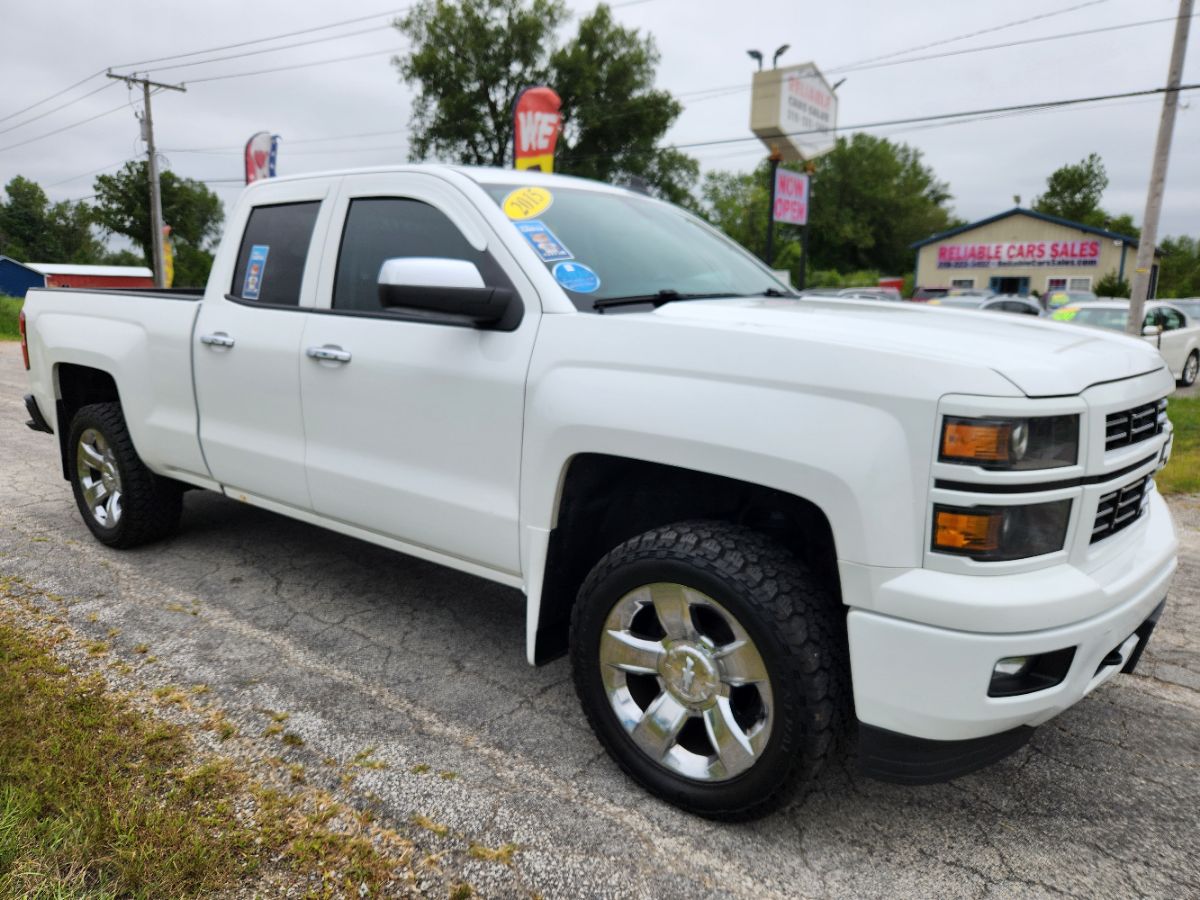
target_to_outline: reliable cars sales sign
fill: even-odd
[[[938,248],[937,267],[955,269],[1005,267],[1043,267],[1097,266],[1100,253],[1100,243],[1096,241],[1039,241],[1019,243],[967,244],[946,244]]]

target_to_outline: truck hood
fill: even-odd
[[[1091,385],[1143,375],[1163,368],[1165,364],[1157,350],[1144,341],[1115,333],[1013,314],[935,308],[912,303],[795,300],[783,298],[735,298],[668,303],[648,315],[682,324],[795,336],[804,340],[989,368],[1002,375],[1030,398],[1079,394]]]

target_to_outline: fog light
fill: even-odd
[[[1076,651],[1075,646],[1047,653],[1000,658],[994,666],[988,691],[988,697],[1009,697],[1027,694],[1047,689],[1062,683],[1068,673]]]
[[[1013,677],[1018,676],[1024,673],[1030,665],[1032,659],[1027,656],[1018,656],[1000,659],[996,664],[993,671],[993,680],[996,676]]]

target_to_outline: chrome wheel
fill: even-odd
[[[736,618],[711,597],[678,583],[646,584],[622,596],[609,613],[600,639],[599,660],[605,692],[620,724],[642,752],[667,769],[690,779],[708,782],[728,780],[750,770],[766,747],[772,727],[773,703],[769,677],[760,652]]]
[[[1192,385],[1200,374],[1200,356],[1194,353],[1186,360],[1183,376],[1183,383],[1188,386]]]
[[[85,505],[94,520],[105,528],[115,527],[122,515],[122,490],[120,474],[114,453],[104,435],[94,428],[88,428],[80,436],[76,453],[77,473]]]

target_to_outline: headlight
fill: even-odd
[[[959,508],[939,504],[934,506],[932,551],[967,556],[978,561],[1010,561],[1060,551],[1064,545],[1071,509],[1071,499],[1030,505],[1016,506]]]
[[[975,465],[987,469],[1025,470],[1051,468],[1074,465],[1078,459],[1079,415],[1070,415],[1024,418],[965,418],[949,416],[944,417],[939,445],[939,462]]]

